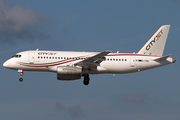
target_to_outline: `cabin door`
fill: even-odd
[[[33,64],[35,60],[34,61],[35,57],[35,53],[34,52],[30,52],[29,55],[29,63],[32,63]]]
[[[130,56],[130,65],[131,67],[135,67],[136,57],[134,56]]]

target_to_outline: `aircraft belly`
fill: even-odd
[[[49,69],[45,67],[18,67],[18,69],[21,69],[25,71],[49,71]]]
[[[149,69],[161,66],[161,64],[155,61],[151,60],[147,61],[149,62],[138,62],[136,63],[138,71],[148,70]]]

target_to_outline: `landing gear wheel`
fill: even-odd
[[[22,82],[23,80],[23,78],[19,78],[19,81]]]
[[[85,75],[83,83],[84,85],[88,85],[89,83],[89,79],[90,81],[89,75]]]

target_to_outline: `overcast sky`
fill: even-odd
[[[0,53],[1,57],[0,61],[1,65],[0,69],[1,73],[0,92],[0,119],[3,120],[91,120],[176,120],[180,119],[180,74],[179,69],[180,65],[179,61],[180,57],[179,53],[180,37],[180,0],[92,0],[90,1],[84,0],[10,0],[0,0]],[[21,84],[18,79],[20,75],[17,71],[4,68],[1,64],[18,52],[37,49],[44,50],[69,51],[87,51],[100,52],[106,50],[111,50],[115,52],[129,53],[138,52],[141,48],[160,27],[166,24],[171,25],[164,53],[164,55],[173,54],[177,62],[173,64],[137,73],[113,75],[109,74],[101,75],[91,75],[90,85],[86,86],[83,85],[83,79],[72,81],[57,81],[56,73],[32,72],[24,72],[24,80]]]

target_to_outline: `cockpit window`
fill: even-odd
[[[20,58],[22,56],[20,55],[16,55],[12,56],[12,58]]]

